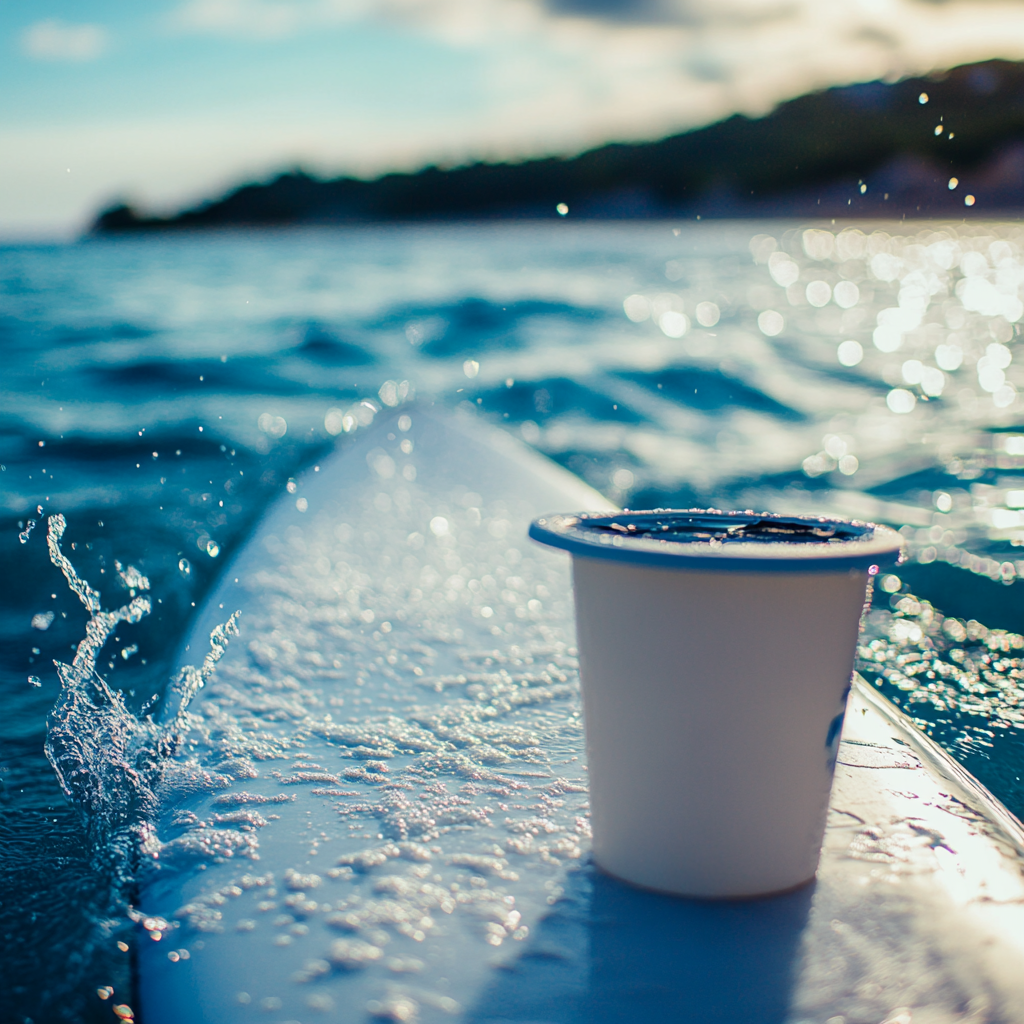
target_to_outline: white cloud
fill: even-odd
[[[298,163],[324,174],[362,174],[474,159],[520,158],[554,152],[568,154],[606,141],[651,139],[708,123],[738,111],[759,116],[785,100],[817,88],[918,73],[989,58],[1024,59],[1024,4],[984,0],[947,0],[943,5],[917,0],[619,0],[556,0],[183,0],[171,19],[174,32],[267,40],[338,29],[359,22],[390,23],[480,55],[474,62],[454,62],[453,79],[472,92],[474,103],[429,109],[375,100],[374,80],[368,80],[359,104],[304,106],[290,93],[269,113],[256,96],[250,109],[211,108],[200,117],[154,115],[136,124],[111,117],[110,122],[0,127],[0,234],[83,223],[105,201],[124,194],[151,208],[172,209],[241,182]],[[39,22],[24,36],[25,48],[37,56],[85,58],[101,51],[107,40],[101,27]]]
[[[857,0],[828,4],[817,0],[187,0],[171,17],[177,30],[275,39],[359,21],[402,23],[455,47],[475,48],[486,55],[489,72],[481,87],[503,115],[504,152],[534,152],[559,134],[565,150],[605,140],[650,138],[701,125],[738,111],[759,117],[784,100],[816,89],[882,78],[892,79],[988,58],[1024,59],[1024,5],[1001,0]],[[481,139],[476,155],[491,151],[492,141]]]
[[[301,31],[339,24],[373,16],[375,8],[373,0],[187,0],[184,4],[170,15],[169,24],[179,31],[263,39],[284,38]]]
[[[55,19],[47,19],[29,26],[22,35],[22,49],[28,55],[39,59],[52,60],[87,61],[97,58],[106,50],[108,43],[108,33],[102,26],[94,24],[71,24]]]

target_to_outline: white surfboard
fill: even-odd
[[[477,419],[416,409],[395,411],[305,476],[262,520],[201,612],[180,660],[199,660],[212,627],[240,608],[239,631],[210,682],[193,703],[193,729],[177,760],[195,763],[192,792],[163,813],[158,865],[140,898],[139,995],[146,1024],[254,1021],[652,1022],[901,1022],[1024,1021],[1024,833],[1014,817],[868,685],[855,680],[837,765],[828,832],[816,884],[780,898],[734,903],[688,901],[637,890],[600,874],[589,862],[586,778],[567,559],[526,540],[529,519],[546,511],[607,507],[607,502],[572,476]]]

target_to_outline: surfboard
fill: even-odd
[[[211,630],[239,609],[238,632],[190,709],[190,731],[178,752],[139,904],[138,995],[146,1024],[253,1021],[594,1022],[796,1022],[1024,1021],[1024,833],[1018,820],[867,683],[855,679],[839,752],[828,828],[816,883],[785,896],[745,902],[701,902],[638,890],[600,873],[590,862],[587,787],[568,559],[525,539],[529,520],[547,511],[609,508],[608,502],[576,478],[478,418],[414,407],[387,412],[296,481],[263,518],[202,609],[181,653],[182,665],[203,658]]]

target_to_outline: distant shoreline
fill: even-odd
[[[429,167],[414,173],[391,173],[370,181],[348,177],[320,179],[299,170],[284,173],[267,182],[244,184],[226,195],[167,217],[152,216],[121,203],[99,214],[91,229],[94,234],[296,226],[558,219],[561,205],[574,220],[626,220],[801,217],[870,219],[979,218],[1018,216],[1024,209],[1024,64],[991,61],[892,84],[878,82],[832,89],[791,100],[760,120],[740,116],[656,142],[606,145],[571,158],[550,157],[511,164],[475,164],[449,169]]]

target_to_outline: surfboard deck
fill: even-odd
[[[525,539],[529,519],[550,510],[607,508],[607,502],[575,478],[477,419],[416,408],[394,411],[308,474],[265,516],[202,610],[180,660],[198,662],[212,627],[240,608],[239,633],[195,702],[189,739],[177,756],[176,791],[158,824],[163,847],[140,901],[139,995],[146,1024],[251,1021],[649,1022],[948,1021],[1024,1021],[1024,834],[1013,816],[867,684],[855,681],[841,744],[825,845],[816,884],[778,898],[732,903],[691,901],[637,890],[602,874],[590,863],[585,767],[568,560]]]

